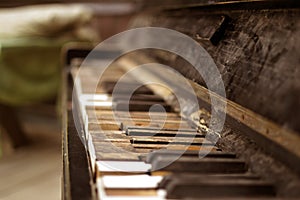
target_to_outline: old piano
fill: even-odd
[[[63,164],[62,199],[266,199],[300,199],[300,95],[300,37],[300,3],[296,0],[240,0],[236,1],[214,0],[193,0],[191,1],[136,1],[137,8],[128,30],[144,30],[137,33],[128,31],[128,35],[119,35],[96,48],[87,46],[72,46],[66,50],[62,92],[63,112]],[[208,73],[215,66],[219,75]],[[209,66],[200,69],[194,66],[198,63]],[[162,48],[164,43],[168,44],[168,49]],[[191,39],[194,43],[183,42]],[[151,30],[157,34],[151,35]]]

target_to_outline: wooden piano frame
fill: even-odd
[[[62,192],[62,199],[69,200],[96,199],[95,189],[91,189],[95,186],[94,185],[91,169],[88,157],[88,153],[80,139],[76,129],[72,112],[75,111],[76,113],[76,104],[72,109],[72,101],[73,81],[71,76],[69,72],[71,59],[75,57],[84,57],[90,52],[82,50],[80,51],[70,49],[66,53],[66,68],[63,69],[62,78],[62,106],[63,110],[62,117],[62,136],[63,169]],[[75,120],[79,120],[79,116],[77,114],[78,118]],[[79,123],[82,125],[82,122]]]

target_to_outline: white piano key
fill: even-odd
[[[106,94],[82,94],[80,97],[80,101],[84,101],[82,102],[87,101],[107,101],[109,98],[110,97]]]
[[[159,183],[162,179],[164,177],[160,176],[151,176],[144,174],[146,175],[140,175],[112,176],[105,176],[101,177],[102,181],[103,181],[103,185],[105,188],[114,189],[118,188],[127,189],[133,189],[137,188],[146,189],[156,189]]]
[[[127,196],[129,195],[123,196],[120,195],[116,196],[108,196],[105,192],[104,186],[103,183],[102,178],[97,178],[96,183],[98,190],[98,199],[105,200],[139,200],[143,199],[148,200],[165,200],[166,194],[167,193],[163,190],[157,190],[157,195],[153,196],[143,196],[139,195],[133,196]]]
[[[96,163],[99,170],[99,171],[104,172],[133,172],[137,173],[142,172],[146,172],[150,170],[151,168],[151,164],[148,164],[142,161],[97,161],[97,163]]]
[[[81,103],[85,106],[103,107],[111,107],[113,104],[113,102],[109,101],[85,101]]]

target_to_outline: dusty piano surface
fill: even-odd
[[[97,69],[87,68],[81,74],[80,81],[81,85],[77,85],[76,94],[79,101],[79,111],[84,128],[84,141],[88,152],[92,175],[94,176],[97,189],[97,196],[101,199],[139,199],[148,198],[155,199],[195,197],[239,197],[243,196],[264,197],[270,197],[275,196],[276,192],[273,184],[248,171],[246,163],[237,157],[234,153],[223,151],[211,142],[205,139],[205,130],[198,129],[195,125],[181,117],[179,112],[173,111],[171,106],[166,103],[163,98],[157,95],[146,86],[139,87],[132,96],[129,105],[130,116],[126,115],[126,110],[123,105],[127,95],[126,91],[138,82],[133,78],[122,84],[125,93],[111,99],[112,87],[125,72],[118,65],[107,70],[100,81],[95,95],[90,94],[89,81],[97,81],[97,77],[92,77]],[[159,110],[149,114],[149,105],[162,105],[167,113]],[[205,158],[199,159],[199,150],[210,147],[210,152]],[[92,106],[95,106],[95,115],[92,114]]]
[[[202,127],[200,128],[191,121],[184,118],[177,112],[160,96],[150,89],[151,85],[139,87],[131,97],[129,104],[130,117],[126,111],[126,91],[138,84],[137,80],[133,77],[122,84],[121,89],[125,91],[112,98],[113,89],[117,81],[125,72],[120,65],[116,65],[106,70],[96,89],[96,94],[92,94],[91,82],[98,81],[97,77],[93,77],[97,68],[89,67],[83,69],[73,94],[73,111],[77,128],[69,126],[67,141],[72,143],[71,150],[69,145],[69,158],[73,164],[71,169],[70,184],[74,184],[72,196],[76,194],[79,188],[84,191],[84,198],[103,199],[171,199],[194,198],[240,198],[244,197],[259,198],[275,198],[281,190],[277,188],[276,183],[251,170],[249,165],[233,151],[227,151],[228,147],[223,148],[219,145],[205,139],[208,129],[205,120],[209,118],[209,113],[203,109],[201,116]],[[209,153],[203,158],[199,158],[199,150],[209,148]],[[149,112],[150,105],[160,105],[165,109]],[[78,68],[74,67],[71,73],[75,79]],[[71,120],[73,115],[68,115]],[[100,59],[99,64],[104,63]]]
[[[64,185],[64,199],[224,199],[243,198],[258,199],[299,198],[299,148],[299,137],[297,125],[294,118],[288,122],[288,127],[284,127],[276,109],[274,118],[270,120],[270,109],[269,105],[261,109],[241,92],[247,89],[250,93],[254,91],[251,87],[242,89],[228,83],[226,90],[229,94],[227,120],[218,142],[214,143],[214,134],[208,141],[206,137],[210,133],[207,121],[210,119],[209,104],[204,100],[208,92],[201,86],[203,80],[193,74],[188,65],[178,58],[171,59],[162,52],[148,52],[133,54],[112,65],[99,80],[94,66],[106,65],[107,59],[112,51],[103,52],[103,58],[94,61],[85,67],[77,77],[78,67],[82,64],[82,60],[89,51],[78,50],[79,54],[70,57],[65,77],[69,77],[69,89],[65,83],[65,93],[69,92],[64,105],[69,111],[65,112],[64,147]],[[228,45],[226,37],[230,37],[233,41],[242,37],[243,31],[247,29],[238,22],[237,18],[253,15],[244,12],[245,8],[243,4],[232,4],[233,12],[225,5],[218,5],[216,13],[212,15],[209,11],[214,10],[213,6],[193,6],[189,8],[170,8],[165,11],[154,11],[145,21],[141,20],[136,22],[135,26],[156,25],[172,28],[194,37],[213,54],[219,67],[226,62],[225,57],[232,54],[231,49],[226,49],[234,44]],[[164,62],[174,63],[175,68],[195,83],[194,89],[198,92],[200,109],[196,118],[192,119],[182,115],[177,108],[176,98],[171,101],[172,92],[163,87],[142,83],[147,74],[142,74],[125,79],[122,85],[118,85],[119,93],[112,99],[112,94],[118,81],[131,67],[129,63],[138,65],[148,62],[148,57]],[[208,26],[220,21],[219,25],[232,23],[227,31],[221,27],[221,36],[213,31],[193,33],[184,22],[189,19],[185,13],[191,13],[193,21],[200,12],[198,25]],[[279,20],[285,21],[290,18],[287,10],[275,10],[284,5],[279,0],[274,7],[262,0],[259,9],[273,7],[269,10],[271,21],[273,16],[282,16]],[[256,60],[252,70],[250,61],[247,65],[250,75],[254,73],[272,83],[272,79],[266,76],[264,70],[260,75],[256,70]],[[247,81],[241,71],[231,78],[232,82],[240,81],[243,86]],[[260,99],[261,92],[257,92],[251,97],[259,102],[269,101],[265,98]],[[269,60],[266,65],[279,69],[279,63]],[[203,158],[199,158],[199,149],[211,151]],[[235,69],[236,62],[230,60],[226,67]],[[292,15],[299,16],[298,9],[289,8]],[[133,90],[137,89],[128,102],[128,90]],[[234,23],[240,33],[232,36]],[[256,34],[269,33],[270,29],[265,31],[258,29]],[[259,10],[253,10],[254,14],[263,15]],[[96,88],[90,86],[99,81]],[[282,113],[288,119],[287,110]],[[158,108],[149,112],[154,105]],[[240,57],[242,63],[247,57]],[[280,94],[276,93],[278,98],[283,98]],[[290,36],[295,38],[293,30]],[[77,83],[74,77],[80,78]],[[255,60],[255,52],[251,58]],[[263,83],[253,81],[258,85]],[[298,4],[293,1],[291,5]],[[250,46],[244,46],[245,50]],[[270,104],[276,104],[276,100]],[[285,71],[284,76],[289,74]]]

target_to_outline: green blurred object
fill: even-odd
[[[0,104],[10,106],[16,106],[36,103],[56,96],[60,85],[60,55],[62,46],[68,42],[74,42],[87,41],[85,42],[99,41],[99,36],[97,30],[92,24],[93,13],[93,9],[81,4],[45,4],[43,5],[38,5],[10,8],[0,8]]]
[[[0,40],[0,103],[12,105],[24,105],[42,101],[56,96],[60,82],[60,53],[63,42],[48,38],[20,38],[16,39],[10,39]]]

